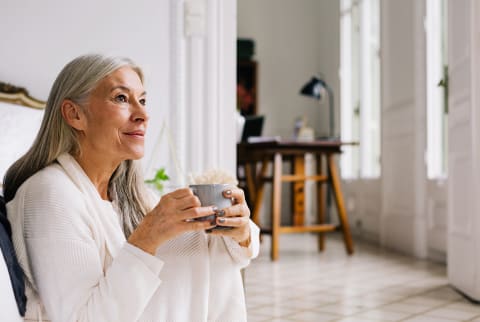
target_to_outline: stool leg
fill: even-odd
[[[271,258],[273,260],[277,260],[279,251],[279,233],[281,221],[281,191],[282,161],[282,157],[280,153],[276,153],[274,157],[273,180],[272,213],[272,235]]]
[[[354,250],[353,247],[353,243],[350,231],[346,210],[344,204],[343,196],[341,192],[340,183],[338,173],[333,155],[328,155],[328,167],[329,171],[330,181],[332,185],[336,204],[338,212],[344,239],[345,244],[348,254],[353,254]]]
[[[318,222],[320,225],[325,224],[325,201],[324,186],[324,182],[319,181],[317,184],[317,202]],[[323,170],[323,155],[321,154],[316,155],[317,161],[317,174],[322,176]],[[323,251],[325,247],[325,234],[320,232],[318,235],[318,245],[319,251]]]
[[[293,183],[292,195],[293,203],[293,226],[304,226],[305,222],[305,181],[297,181]],[[293,161],[293,174],[305,176],[305,158],[303,154],[299,156],[294,156]]]

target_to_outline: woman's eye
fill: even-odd
[[[116,101],[121,102],[127,102],[128,100],[127,101],[127,96],[123,94],[119,94],[121,95],[118,95],[115,97]]]
[[[139,101],[142,106],[146,106],[146,99],[144,98],[140,99]]]

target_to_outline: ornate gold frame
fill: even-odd
[[[45,109],[46,102],[36,99],[30,96],[28,92],[25,88],[17,87],[8,83],[0,82],[0,101],[16,104],[37,109]]]

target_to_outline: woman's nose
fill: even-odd
[[[147,111],[145,106],[138,102],[137,102],[135,107],[132,116],[135,122],[141,121],[146,122],[148,122],[149,118],[149,115]]]

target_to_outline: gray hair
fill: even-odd
[[[68,99],[80,105],[85,103],[98,82],[118,69],[125,66],[131,67],[139,76],[143,84],[143,74],[140,68],[127,58],[111,57],[95,54],[79,56],[66,65],[57,77],[53,85],[46,105],[45,112],[40,129],[33,144],[28,151],[9,168],[4,178],[4,196],[6,202],[12,200],[20,186],[30,177],[40,170],[51,164],[64,152],[76,155],[81,152],[76,131],[66,123],[62,116],[61,107],[63,100]],[[127,238],[139,224],[149,210],[147,203],[141,168],[139,161],[127,160],[121,163],[112,176],[109,183],[109,193],[115,200],[123,226],[124,233]]]

